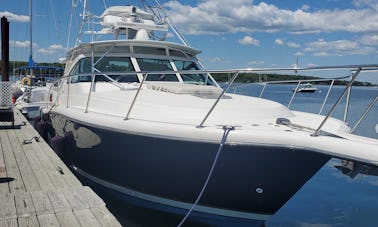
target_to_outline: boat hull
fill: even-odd
[[[164,206],[174,207],[186,210],[194,203],[205,182],[219,147],[219,144],[159,138],[146,135],[137,135],[119,131],[113,131],[100,127],[95,127],[69,118],[53,111],[50,115],[51,123],[53,128],[50,134],[58,136],[60,141],[54,149],[58,151],[65,162],[80,174],[104,186],[126,194],[135,197]],[[232,145],[226,144],[221,151],[213,173],[195,211],[230,217],[264,221],[281,207],[329,160],[329,156],[305,150],[288,147],[270,146]]]

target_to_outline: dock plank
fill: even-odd
[[[37,218],[40,225],[40,226],[45,227],[43,226],[56,227],[60,227],[58,220],[54,214],[44,214],[42,215],[38,215]]]
[[[37,221],[37,216],[33,215],[34,216],[22,217],[18,218],[18,226],[21,227],[38,227],[40,226],[38,220]]]
[[[0,220],[13,219],[17,218],[16,206],[15,205],[14,196],[7,193],[8,194],[2,194],[0,197],[0,202],[1,206],[0,213]]]
[[[11,130],[7,130],[7,134],[10,142],[13,149],[14,155],[18,165],[22,179],[22,180],[27,191],[39,190],[41,189],[37,179],[29,162],[29,161],[25,155],[24,151],[20,144],[18,143],[16,134],[12,131]]]
[[[55,214],[58,221],[61,226],[80,226],[80,224],[77,218],[72,211],[68,211],[70,212],[63,212],[57,213]]]
[[[85,209],[89,209],[90,206],[89,205],[85,200],[82,193],[79,193],[77,192],[81,190],[75,189],[69,189],[63,188],[65,189],[61,189],[62,192],[65,196],[70,205],[73,210]]]
[[[62,192],[58,190],[50,190],[46,192],[49,198],[55,213],[60,212],[69,211],[73,210],[72,209],[69,203]]]
[[[64,187],[68,187],[67,183],[65,181],[62,177],[59,177],[60,174],[56,166],[55,168],[54,166],[45,154],[37,144],[41,142],[35,142],[33,139],[32,143],[23,145],[26,147],[30,147],[37,160],[39,160],[40,165],[48,175],[48,179],[53,183],[54,187],[60,188]],[[30,140],[31,136],[25,136],[24,134],[20,134],[22,135],[19,135],[18,139],[21,144],[25,140]],[[23,128],[27,129],[26,128],[25,125]]]
[[[16,207],[16,212],[18,217],[26,217],[30,216],[35,215],[35,210],[32,199],[29,192],[18,192],[14,194]]]
[[[51,165],[47,166],[51,169],[51,168],[55,170],[60,174],[63,175],[63,178],[69,186],[81,186],[81,182],[72,174],[63,174],[69,172],[71,171],[69,169],[60,158],[57,158],[57,155],[53,151],[49,145],[44,141],[42,137],[40,137],[37,131],[31,126],[29,122],[26,122],[26,128],[25,126],[23,131],[24,135],[22,140],[27,139],[29,139],[35,137],[39,137],[40,142],[35,142],[33,139],[32,145],[35,149],[41,152],[45,157],[46,158],[50,160],[49,163]],[[17,113],[15,118],[20,118],[24,116],[20,116]],[[62,174],[61,173],[62,171],[64,173]]]
[[[49,214],[54,213],[53,208],[53,207],[48,196],[46,192],[40,191],[32,191],[31,194],[32,199],[35,209],[36,214],[38,215],[45,214]]]
[[[105,206],[105,202],[98,196],[95,194],[93,190],[89,187],[85,186],[86,187],[78,188],[76,191],[76,193],[81,194],[81,198],[83,198],[89,206],[90,208],[94,207]]]
[[[0,226],[3,227],[16,227],[18,226],[18,222],[17,219],[9,219],[5,220],[0,220]]]
[[[7,177],[9,178],[13,178],[13,180],[9,182],[8,181],[9,187],[9,191],[12,192],[21,191],[25,191],[25,187],[24,186],[19,168],[13,152],[13,150],[8,137],[6,133],[6,130],[0,130],[0,135],[3,153],[3,155],[6,167]]]
[[[105,227],[119,227],[120,225],[117,219],[112,215],[109,212],[105,206],[100,206],[102,207],[95,207],[90,209],[101,225]]]
[[[43,165],[42,160],[39,159],[39,157],[34,150],[31,144],[23,144],[23,148],[25,155],[29,161],[30,165],[31,166],[39,184],[41,188],[47,189],[51,189],[55,188],[55,187]],[[22,131],[16,131],[16,133],[19,143],[21,143],[22,145],[23,139],[20,138],[24,138],[21,132]]]
[[[9,192],[9,187],[8,183],[11,179],[7,177],[6,167],[3,153],[3,149],[1,143],[1,136],[0,139],[0,195],[4,194]]]
[[[88,186],[83,186],[70,170],[48,145],[42,139],[38,142],[34,140],[30,143],[23,143],[24,140],[28,140],[33,137],[38,136],[38,134],[26,120],[18,110],[15,110],[15,123],[17,127],[13,129],[7,126],[0,129],[0,227],[5,226],[23,226],[27,227],[42,226],[121,226],[117,219],[109,212],[103,200],[99,197]],[[0,122],[0,128],[6,123]]]
[[[79,222],[81,226],[86,227],[101,227],[101,225],[97,220],[93,213],[89,210],[87,209],[85,210],[79,210],[73,211]]]

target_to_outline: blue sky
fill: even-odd
[[[192,46],[203,51],[198,57],[208,69],[279,67],[290,67],[295,63],[298,55],[300,66],[342,65],[349,64],[378,64],[378,0],[292,0],[288,1],[274,0],[186,0],[177,1],[160,0],[170,16]],[[71,0],[33,0],[33,53],[35,62],[54,62],[63,57],[67,46],[68,25],[71,7]],[[0,16],[6,16],[10,22],[10,60],[27,60],[29,55],[28,6],[28,0],[1,0],[0,11]],[[91,0],[91,9],[94,14],[99,15],[104,11],[104,5],[138,4],[138,1],[112,0]],[[363,78],[368,81],[378,81],[376,73],[371,73]],[[77,24],[78,17],[72,23]],[[79,11],[80,2],[76,9]]]

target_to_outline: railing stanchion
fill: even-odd
[[[351,85],[347,91],[347,95],[346,102],[345,106],[344,113],[343,121],[346,122],[347,122],[347,116],[349,108],[350,99],[351,91]],[[351,78],[352,80],[352,75]]]
[[[293,94],[291,98],[287,107],[289,110],[291,105],[291,104],[297,92],[302,81],[299,81],[297,85],[297,86],[293,92]]]
[[[260,93],[259,98],[261,98],[264,92],[266,87],[266,86],[269,84],[265,82],[263,87]]]
[[[66,105],[68,109],[69,107],[69,100],[70,92],[71,82],[71,78],[72,77],[68,76],[68,85],[67,92],[67,96]]]
[[[362,68],[358,68],[352,77],[350,81],[347,85],[345,89],[344,89],[342,93],[339,97],[335,104],[333,105],[331,109],[328,113],[327,115],[316,130],[312,135],[313,136],[318,136],[319,133],[324,124],[333,113],[337,106],[340,102],[344,96],[345,94],[352,85],[358,74],[360,73],[361,69]]]
[[[202,121],[197,127],[198,128],[202,128],[204,123],[207,119],[214,109],[216,105],[217,105],[221,98],[228,89],[230,88],[234,81],[237,77],[239,75],[239,71],[237,71],[234,75],[233,77],[228,84],[223,90],[222,92],[217,99],[206,115]]]
[[[88,111],[89,103],[91,95],[95,80],[94,67],[94,46],[92,43],[91,47],[92,45],[91,56],[91,72],[92,78],[91,82],[88,96],[86,105],[85,112],[86,114]]]
[[[137,98],[144,83],[148,75],[148,73],[146,73],[146,74],[143,78],[136,93],[134,97],[127,113],[124,119],[124,120],[128,120],[129,118],[130,113],[134,105]]]
[[[332,80],[328,90],[325,98],[323,102],[319,112],[318,114],[322,114],[320,113],[322,112],[327,101],[331,90],[333,86],[335,80]]]
[[[369,105],[365,110],[359,119],[351,130],[350,133],[354,133],[353,132],[358,126],[365,117],[367,114],[375,104],[378,100],[378,94],[375,98]]]

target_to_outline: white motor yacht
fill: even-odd
[[[227,93],[228,89],[240,73],[262,71],[256,70],[209,71],[202,68],[197,58],[200,51],[187,45],[154,39],[155,33],[168,30],[168,24],[156,20],[155,14],[134,6],[115,6],[107,8],[100,18],[103,30],[87,34],[114,34],[114,39],[80,42],[67,53],[65,74],[58,84],[58,94],[48,111],[51,127],[49,133],[53,147],[76,173],[100,185],[159,209],[182,213],[186,217],[191,214],[217,218],[247,219],[260,225],[279,209],[332,157],[353,161],[371,166],[378,166],[378,140],[352,134],[347,123],[329,116],[291,110],[282,104],[266,99]],[[232,73],[233,77],[225,88],[220,87],[212,75],[220,72]],[[378,66],[347,66],[356,76],[361,71]]]

